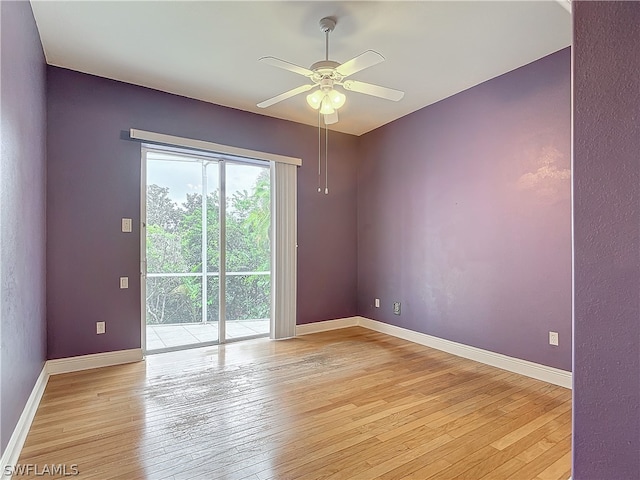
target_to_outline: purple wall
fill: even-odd
[[[420,110],[363,136],[358,181],[358,314],[422,333],[571,371],[570,98],[570,49],[566,49]],[[559,331],[560,347],[548,345],[548,331]],[[392,315],[393,301],[402,302],[402,316]],[[374,298],[381,298],[381,308],[374,308]]]
[[[357,137],[335,133],[330,136],[330,196],[317,194],[317,130],[311,127],[244,112],[161,92],[54,67],[48,67],[48,185],[47,310],[49,359],[140,347],[140,301],[139,270],[139,228],[131,234],[120,233],[120,218],[129,216],[138,226],[140,207],[140,144],[126,139],[130,127],[302,158],[304,163],[298,173],[299,217],[298,283],[298,324],[356,315],[356,197]],[[128,290],[118,289],[119,276],[128,276],[133,279]],[[96,336],[95,321],[107,321],[107,334]]]
[[[574,254],[575,258],[574,363],[574,395],[573,476],[575,480],[640,479],[640,64],[640,2],[574,2]]]
[[[0,326],[1,334],[0,357],[0,451],[4,451],[44,363],[46,355],[45,294],[45,196],[46,162],[45,143],[46,136],[45,95],[46,70],[41,44],[29,2],[4,2],[0,3],[1,31],[1,97],[0,226]]]

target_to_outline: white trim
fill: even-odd
[[[410,330],[369,319],[361,318],[359,324],[364,327],[433,348],[509,371],[537,379],[567,388],[571,388],[572,384],[570,372],[493,352]]]
[[[360,317],[354,316],[356,317],[350,317],[304,324],[296,326],[296,335],[303,335],[327,331],[361,325],[359,322]]]
[[[0,460],[0,480],[11,479],[10,475],[5,475],[5,467],[16,465],[32,423],[43,395],[50,376],[52,375],[77,371],[140,361],[143,360],[142,349],[125,350],[80,356],[46,361],[28,399]]]
[[[219,217],[218,250],[219,273],[218,286],[218,341],[221,345],[227,341],[226,334],[227,313],[226,308],[227,299],[226,294],[226,267],[227,263],[226,258],[227,247],[226,228],[226,220],[227,216],[226,209],[227,200],[226,185],[226,162],[218,162],[219,189],[219,200],[218,213]],[[208,249],[208,242],[204,242],[203,248]],[[203,281],[203,285],[207,282]]]
[[[46,362],[47,373],[51,375],[66,373],[101,367],[137,362],[143,360],[142,348],[135,349],[116,351],[94,354],[51,360]]]
[[[556,0],[567,12],[571,14],[572,12],[572,0]]]
[[[341,319],[331,320],[297,326],[297,333],[301,335],[354,326],[359,326],[452,354],[526,376],[571,389],[572,385],[572,373],[567,371],[508,356],[414,331],[362,317],[350,317]]]
[[[148,149],[143,146],[141,149],[140,166],[141,177],[140,194],[140,226],[139,230],[140,254],[140,304],[141,308],[140,313],[141,345],[143,351],[146,352],[147,348],[146,327],[146,298],[147,260],[147,244],[146,246],[147,228],[146,224],[147,216],[147,162],[146,158]]]
[[[49,378],[46,362],[40,374],[37,379],[30,395],[28,398],[22,413],[11,436],[0,461],[0,479],[10,479],[11,475],[5,475],[5,467],[17,465],[18,460],[28,433],[36,413]]]
[[[224,145],[206,141],[151,132],[130,128],[130,138],[168,145],[178,146],[191,148],[228,155],[251,158],[282,163],[290,164],[298,166],[302,166],[302,159],[264,152]]]
[[[356,326],[362,327],[446,352],[455,355],[567,388],[572,386],[572,373],[562,370],[507,356],[417,332],[358,316],[355,316],[300,325],[296,325],[296,335],[303,335]],[[16,464],[39,405],[50,375],[74,372],[89,369],[135,362],[143,360],[142,349],[132,349],[51,360],[46,362],[34,386],[0,461],[0,480],[11,478],[4,474],[6,466]]]

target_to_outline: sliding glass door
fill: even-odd
[[[162,351],[269,334],[271,299],[270,251],[271,247],[270,170],[264,163],[218,158],[194,152],[143,148],[143,161],[146,171],[145,223],[143,247],[145,251],[144,282],[144,328],[147,351]]]
[[[226,338],[236,338],[261,334],[268,335],[269,331],[271,303],[271,231],[270,168],[265,166],[227,162],[225,166],[226,192],[225,225],[226,237],[225,266],[225,296]]]

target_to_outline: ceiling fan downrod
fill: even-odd
[[[323,17],[319,22],[320,27],[321,31],[325,33],[325,40],[326,38],[325,47],[325,60],[328,61],[329,59],[329,33],[335,29],[336,24],[336,20],[331,17]]]

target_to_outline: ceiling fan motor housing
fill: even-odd
[[[338,82],[342,80],[343,76],[339,74],[336,70],[341,64],[337,62],[329,60],[322,60],[314,63],[310,68],[314,73],[313,78],[312,76],[313,81],[317,83],[324,79],[330,79],[334,81]]]

